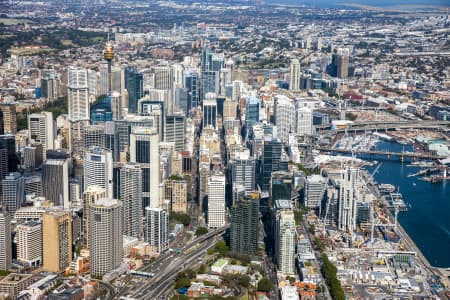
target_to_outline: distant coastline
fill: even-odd
[[[303,6],[321,8],[340,8],[351,7],[360,9],[382,11],[415,11],[419,10],[446,11],[450,6],[449,2],[445,0],[428,0],[425,5],[423,0],[390,0],[392,1],[384,0],[349,0],[345,1],[339,0],[264,0],[268,4],[270,3],[284,5]]]

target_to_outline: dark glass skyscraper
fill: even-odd
[[[231,250],[242,254],[251,255],[257,254],[258,250],[259,232],[259,204],[260,198],[258,193],[251,193],[251,194],[240,199],[230,208],[231,216]]]
[[[268,191],[270,187],[270,183],[272,172],[283,171],[287,171],[287,162],[282,160],[281,156],[283,144],[281,143],[279,139],[275,139],[270,137],[267,137],[264,142],[264,152],[262,162],[262,171],[263,173],[261,185],[263,191]]]
[[[186,72],[184,81],[185,80],[184,85],[185,83],[185,87],[188,91],[187,110],[188,112],[190,109],[198,106],[199,99],[198,90],[198,74],[194,72]]]
[[[127,90],[128,94],[128,111],[131,113],[138,113],[138,100],[143,97],[143,74],[139,72],[134,68],[128,66],[125,70],[125,86]]]

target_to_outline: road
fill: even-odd
[[[321,271],[322,269],[319,263],[320,252],[319,254],[318,251],[317,251],[313,249],[314,254],[315,258],[315,262],[316,266],[315,266],[319,271],[318,273],[325,289],[325,299],[332,299],[327,283],[323,277],[323,275]],[[306,234],[311,245],[313,248],[313,237],[309,230],[305,220],[302,221],[301,231]]]
[[[217,229],[195,239],[180,249],[183,254],[177,256],[173,253],[164,253],[153,262],[139,269],[138,271],[157,274],[153,278],[149,279],[146,282],[138,281],[131,289],[124,287],[128,284],[125,284],[123,289],[121,290],[116,298],[122,295],[126,294],[133,298],[140,299],[156,299],[163,293],[167,292],[174,281],[178,272],[185,268],[192,268],[198,262],[198,258],[202,256],[207,250],[215,244],[217,237],[222,235],[229,227],[229,225],[224,226],[224,227]],[[129,283],[132,277],[130,274],[125,281]]]

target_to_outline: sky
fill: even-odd
[[[272,2],[274,3],[287,4],[308,5],[312,5],[316,7],[335,7],[339,3],[351,3],[385,7],[389,6],[402,5],[431,5],[446,6],[450,7],[450,0],[266,0],[266,3]]]

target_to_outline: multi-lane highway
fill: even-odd
[[[198,259],[204,255],[205,255],[206,251],[214,245],[218,239],[229,227],[229,224],[197,238],[185,246],[181,248],[182,254],[177,255],[168,253],[164,254],[152,263],[140,269],[141,272],[154,273],[155,276],[141,284],[137,284],[133,287],[124,289],[118,293],[119,295],[128,294],[127,298],[140,299],[162,299],[159,297],[168,295],[171,291],[170,290],[171,285],[173,284],[178,273],[184,269],[195,267],[198,263]],[[126,283],[130,282],[131,275],[129,277]]]

